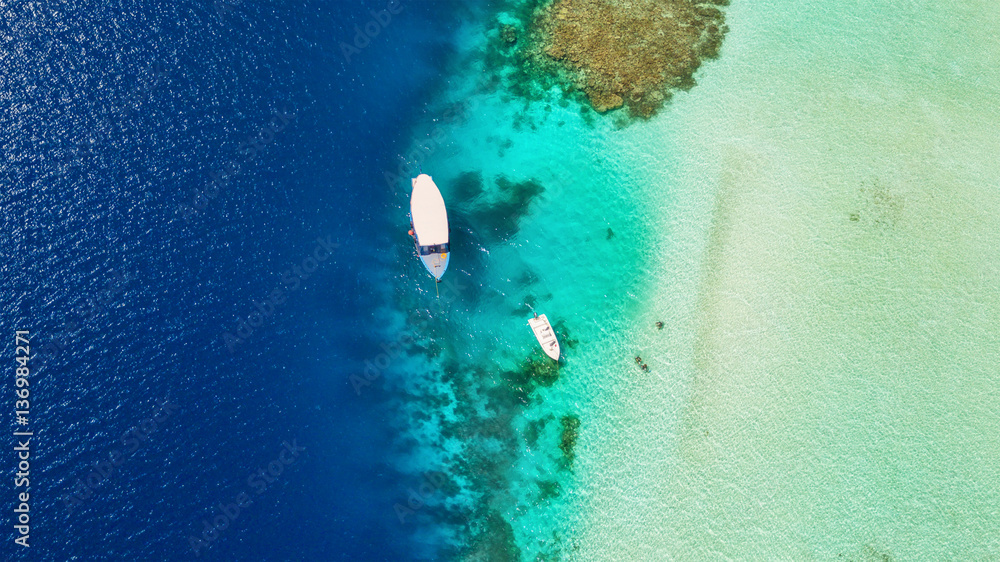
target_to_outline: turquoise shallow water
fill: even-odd
[[[445,470],[454,484],[428,500],[450,540],[471,547],[471,555],[528,559],[939,559],[1000,557],[998,367],[1000,174],[997,167],[1000,75],[993,37],[1000,11],[987,3],[838,2],[788,8],[737,2],[727,10],[730,29],[721,58],[702,66],[695,89],[676,96],[661,116],[625,128],[553,97],[530,104],[479,84],[476,54],[493,23],[470,23],[456,61],[456,75],[414,135],[415,157],[440,186],[453,218],[452,282],[439,299],[400,234],[399,277],[385,316],[388,326],[415,334],[409,355],[393,362],[386,384],[400,394],[400,411],[411,430],[402,464],[410,471]],[[529,302],[563,331],[565,360],[553,385],[531,389],[516,377],[527,358],[542,359],[527,324]],[[572,465],[559,451],[561,417],[581,419]],[[405,217],[407,191],[398,191],[400,217]],[[635,368],[635,354],[651,365],[649,374]]]
[[[549,99],[528,104],[500,90],[486,88],[476,79],[478,60],[459,53],[455,79],[427,112],[428,120],[414,131],[414,146],[402,156],[434,177],[447,203],[452,224],[452,262],[438,297],[402,235],[392,305],[384,311],[388,339],[399,330],[414,333],[416,341],[408,356],[393,363],[386,384],[403,392],[400,401],[412,439],[403,464],[408,471],[444,470],[455,479],[455,488],[430,500],[438,510],[450,509],[457,543],[484,531],[477,523],[491,515],[507,524],[487,533],[511,541],[524,557],[561,556],[573,548],[568,517],[578,504],[574,473],[560,449],[561,417],[575,415],[584,417],[599,394],[632,385],[639,372],[631,358],[639,348],[631,341],[635,318],[647,316],[647,332],[655,321],[646,297],[658,258],[653,248],[668,245],[671,232],[682,227],[659,213],[669,197],[671,142],[645,122],[620,130],[613,121],[596,118],[554,92]],[[528,326],[529,306],[549,317],[561,335],[564,358],[554,384],[521,393],[532,385],[511,380],[511,372],[524,372],[525,359],[543,364],[544,358]],[[475,55],[489,27],[469,24],[467,52]],[[405,220],[409,191],[399,184],[397,194],[400,217]],[[472,552],[494,557],[510,551],[495,545]],[[654,371],[670,362],[668,357],[649,357]],[[418,327],[406,325],[407,315],[415,310],[421,318]],[[588,420],[584,419],[577,450],[584,450]],[[463,526],[471,511],[471,532]],[[391,172],[406,176],[407,167]],[[427,536],[428,544],[441,537]]]

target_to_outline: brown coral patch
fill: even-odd
[[[693,84],[692,75],[703,59],[717,56],[725,30],[724,13],[709,4],[723,5],[725,1],[695,3],[688,0],[556,0],[541,13],[537,22],[542,38],[542,49],[545,56],[560,62],[570,70],[576,86],[583,90],[594,109],[603,112],[626,105],[634,116],[649,117],[669,98],[671,89],[689,87]]]

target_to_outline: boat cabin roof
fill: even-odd
[[[447,213],[443,199],[437,187],[429,175],[421,174],[412,180],[413,189],[411,196],[411,218],[416,238],[420,246],[435,246],[449,243],[449,230]]]

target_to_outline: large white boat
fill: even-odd
[[[418,255],[426,268],[436,280],[440,281],[448,266],[450,249],[449,242],[449,225],[445,204],[438,188],[429,175],[422,173],[412,180],[411,207],[411,234],[414,238]]]
[[[528,320],[528,322],[534,333],[544,352],[551,358],[558,361],[560,354],[560,349],[558,340],[547,318],[544,314],[540,315],[536,314],[534,318]]]

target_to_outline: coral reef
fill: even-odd
[[[496,561],[500,562],[521,560],[521,553],[516,544],[513,528],[507,520],[497,511],[490,511],[483,519],[481,526],[468,548],[461,554],[460,559],[473,560]]]
[[[563,457],[567,463],[571,465],[575,457],[574,447],[578,438],[578,432],[580,425],[580,420],[578,416],[574,415],[566,415],[561,418],[562,432],[559,447],[563,454]]]
[[[544,100],[553,87],[558,87],[566,97],[584,103],[581,113],[585,120],[591,121],[590,106],[600,114],[625,106],[633,118],[649,118],[678,90],[694,86],[693,74],[704,60],[717,57],[726,31],[725,14],[717,7],[728,5],[728,0],[526,0],[513,12],[507,14],[507,21],[516,20],[516,24],[500,23],[488,33],[489,41],[483,55],[484,86],[503,89],[529,101]]]
[[[711,4],[726,4],[726,0],[702,3],[685,0],[557,0],[542,11],[536,24],[542,39],[541,47],[545,55],[562,63],[570,69],[576,86],[583,90],[595,111],[604,112],[626,105],[635,116],[650,117],[665,102],[673,88],[684,88],[693,85],[692,75],[703,59],[717,56],[725,31],[724,14]]]
[[[451,196],[457,203],[466,204],[471,201],[480,196],[484,191],[483,177],[481,171],[466,171],[459,174],[455,180],[451,183]]]
[[[504,43],[511,45],[516,44],[518,37],[518,32],[517,28],[511,25],[502,25],[500,29],[500,36]]]
[[[507,241],[518,232],[521,220],[530,211],[531,203],[546,190],[541,183],[532,178],[518,182],[501,175],[494,178],[496,189],[487,192],[481,171],[467,171],[460,174],[449,186],[449,195],[455,203],[454,210],[456,223],[467,223],[469,227],[480,232],[491,241]]]
[[[524,432],[525,443],[530,447],[534,447],[548,422],[553,420],[555,416],[549,415],[539,419],[530,421],[526,425]]]
[[[557,480],[538,480],[537,484],[539,488],[539,501],[546,501],[550,499],[559,497],[561,494],[561,486]]]

